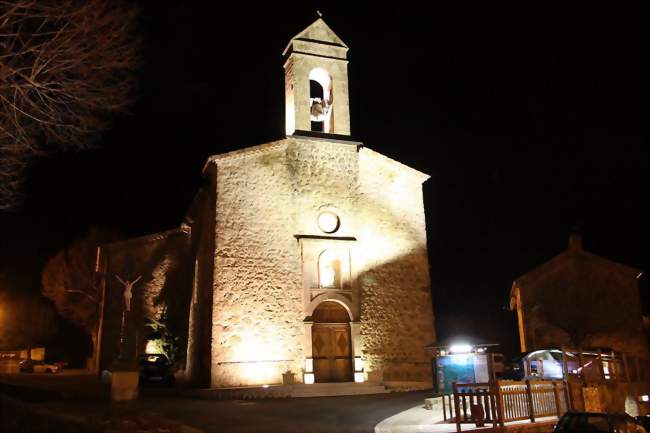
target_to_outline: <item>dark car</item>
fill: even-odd
[[[626,414],[613,414],[585,412],[567,412],[559,420],[554,430],[554,433],[646,433],[645,429],[632,417]]]
[[[140,384],[145,385],[152,385],[173,386],[175,383],[173,363],[163,354],[158,354],[154,355],[145,355],[141,356],[139,364],[140,374]]]

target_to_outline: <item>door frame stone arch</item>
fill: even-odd
[[[341,294],[337,293],[327,293],[327,292],[319,295],[314,298],[309,304],[305,312],[307,317],[310,321],[312,316],[317,307],[324,302],[336,302],[340,304],[344,307],[348,314],[351,322],[358,321],[358,319],[354,314],[355,309],[354,309],[350,300],[345,296]]]
[[[350,321],[351,355],[353,366],[353,373],[357,370],[356,366],[362,354],[360,332],[360,323],[353,313],[353,309],[349,300],[344,296],[334,293],[323,293],[310,302],[306,312],[307,316],[303,322],[304,330],[304,343],[303,343],[305,358],[305,366],[304,381],[308,383],[310,374],[312,381],[314,377],[313,360],[313,327],[314,323],[312,316],[317,307],[325,302],[335,302],[341,305],[347,311]]]

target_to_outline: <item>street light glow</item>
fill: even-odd
[[[464,343],[458,343],[453,345],[449,347],[449,352],[455,354],[464,353],[468,353],[472,351],[472,346],[468,344]]]

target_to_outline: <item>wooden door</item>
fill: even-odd
[[[349,324],[315,323],[312,329],[312,343],[315,378],[315,382],[345,382],[352,381],[351,337]]]

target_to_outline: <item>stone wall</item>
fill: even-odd
[[[210,386],[211,382],[210,372],[212,363],[211,350],[212,322],[214,280],[214,257],[215,247],[216,177],[213,172],[208,177],[212,182],[198,192],[185,219],[186,224],[190,225],[192,266],[194,272],[192,280],[191,298],[189,315],[186,375],[195,385],[204,386]]]
[[[212,386],[232,386],[281,382],[281,373],[287,370],[299,371],[302,364],[302,299],[300,289],[300,258],[296,240],[293,236],[293,199],[292,176],[286,161],[286,142],[268,144],[260,151],[248,152],[219,161],[217,165],[216,247],[214,255],[214,282],[212,322]]]
[[[318,216],[324,209],[337,213],[341,225],[334,235],[337,242],[349,242],[353,282],[350,294],[342,294],[339,299],[351,311],[352,321],[361,321],[361,332],[357,344],[366,362],[366,371],[382,372],[385,380],[429,380],[431,376],[430,361],[423,348],[434,339],[421,184],[427,176],[350,142],[291,137],[284,140],[212,158],[216,180],[216,211],[211,352],[211,386],[235,386],[282,382],[282,372],[290,370],[301,380],[305,356],[310,354],[311,341],[305,330],[305,320],[310,321],[310,307],[327,296],[314,291],[309,275],[317,265],[303,254],[303,239],[328,245],[334,241],[317,227]]]
[[[383,371],[383,380],[425,381],[431,379],[431,358],[423,348],[435,340],[430,284],[425,222],[421,184],[427,177],[368,149],[364,148],[359,153],[359,189],[360,199],[357,216],[359,223],[357,231],[365,260],[359,275],[359,282],[361,289],[361,332],[367,369]]]

